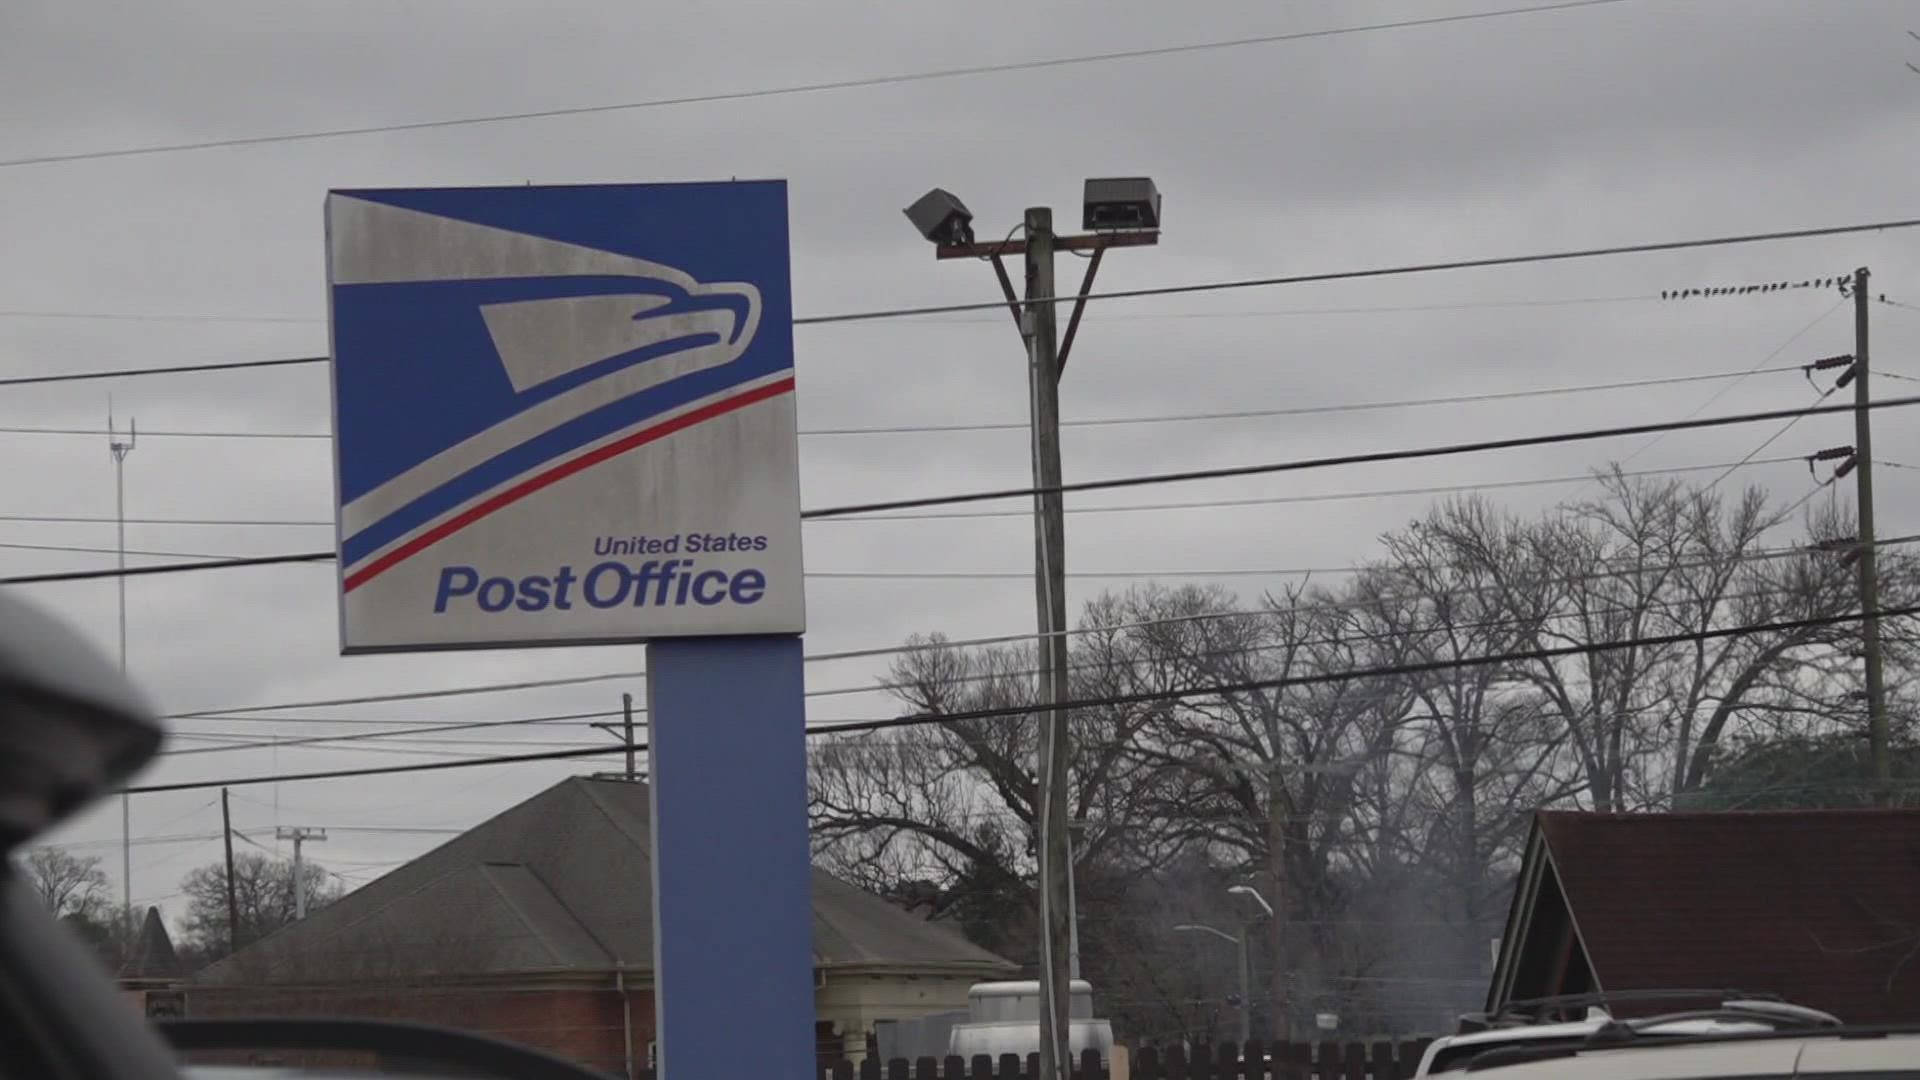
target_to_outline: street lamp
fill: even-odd
[[[1162,197],[1149,178],[1089,179],[1083,194],[1084,235],[1056,236],[1050,207],[1028,208],[1019,227],[998,241],[975,241],[972,212],[952,193],[936,187],[904,211],[920,236],[935,246],[936,259],[989,261],[1023,343],[1028,373],[1034,503],[1039,713],[1043,718],[1038,775],[1040,840],[1041,982],[1043,990],[1041,1072],[1048,1080],[1065,1080],[1070,1068],[1067,1039],[1069,986],[1078,949],[1071,883],[1071,842],[1068,835],[1069,731],[1064,703],[1069,697],[1063,486],[1060,441],[1059,384],[1102,258],[1107,248],[1155,245],[1159,236]],[[1055,257],[1061,249],[1088,257],[1063,336],[1056,333]],[[1025,269],[1025,295],[1017,295],[1004,258],[1020,257]]]
[[[1250,966],[1247,943],[1247,937],[1244,927],[1240,936],[1236,937],[1210,926],[1199,924],[1180,924],[1171,928],[1177,932],[1195,932],[1208,934],[1234,944],[1238,951],[1240,988],[1240,1003],[1239,1040],[1243,1048],[1251,1039],[1251,1021]]]
[[[1264,911],[1268,918],[1272,919],[1276,917],[1274,909],[1260,892],[1252,886],[1244,885],[1231,886],[1227,891],[1231,895],[1241,895],[1248,896],[1255,900]]]

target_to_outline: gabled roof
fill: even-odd
[[[653,958],[649,794],[645,784],[578,777],[563,781],[204,971],[202,979],[225,983],[371,981],[387,978],[482,977],[500,974],[650,972]],[[821,967],[862,967],[1002,975],[1014,965],[973,945],[951,929],[915,918],[883,900],[816,870],[814,880],[814,961]]]
[[[158,908],[149,906],[135,948],[119,972],[119,978],[124,981],[164,981],[182,978],[186,973],[178,958]]]
[[[1870,809],[1617,815],[1542,811],[1535,820],[1488,1005],[1581,989],[1582,968],[1595,989],[1718,988],[1777,993],[1794,1002],[1830,1011],[1852,1024],[1920,1020],[1920,810]],[[1555,960],[1561,948],[1571,960]]]

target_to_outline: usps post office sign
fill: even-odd
[[[326,208],[343,652],[627,642],[674,636],[800,633],[805,630],[785,182],[330,191]]]

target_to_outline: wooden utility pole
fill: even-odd
[[[636,763],[636,746],[634,736],[633,701],[631,693],[623,693],[623,719],[625,750],[625,775],[628,782],[634,782],[637,776]]]
[[[239,948],[239,927],[237,897],[228,788],[222,787],[221,802],[223,821],[223,835],[225,854],[225,887],[228,922],[228,955]]]
[[[1042,961],[1041,1075],[1049,1079],[1066,1076],[1072,1064],[1069,1049],[1071,912],[1064,878],[1070,853],[1068,834],[1068,728],[1066,711],[1057,705],[1067,699],[1067,649],[1062,633],[1066,624],[1064,520],[1058,396],[1060,372],[1054,298],[1054,236],[1050,208],[1029,208],[1025,213],[1026,304],[1023,317],[1029,352],[1034,486],[1042,490],[1035,496],[1036,589],[1040,650],[1042,726],[1039,797],[1041,897],[1044,948]]]
[[[1890,793],[1891,775],[1888,720],[1885,706],[1881,649],[1872,474],[1873,468],[1869,374],[1869,270],[1863,266],[1855,271],[1852,286],[1855,314],[1855,449],[1859,553],[1858,566],[1867,706],[1871,774],[1877,799],[1885,800]]]
[[[289,840],[293,843],[293,867],[296,920],[305,920],[307,913],[307,893],[304,867],[303,846],[306,842],[327,840],[325,828],[303,826],[277,827],[276,839]]]

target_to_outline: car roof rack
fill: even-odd
[[[1553,1014],[1576,1009],[1636,1002],[1689,1001],[1711,1000],[1723,1004],[1742,1001],[1787,1004],[1776,994],[1725,988],[1650,988],[1641,990],[1596,991],[1511,1000],[1494,1011],[1463,1014],[1459,1019],[1459,1032],[1483,1031],[1498,1027],[1534,1024]]]
[[[1609,1021],[1586,1040],[1593,1045],[1608,1044],[1667,1034],[1656,1029],[1670,1024],[1692,1021],[1715,1021],[1768,1024],[1775,1030],[1838,1028],[1844,1026],[1838,1017],[1820,1010],[1778,1002],[1760,1001],[1728,1001],[1717,1008],[1690,1010],[1633,1019]]]
[[[1851,1025],[1822,1023],[1780,1023],[1765,1031],[1690,1033],[1654,1030],[1630,1031],[1631,1026],[1654,1027],[1683,1020],[1720,1020],[1735,1023],[1789,1019],[1778,1013],[1764,1014],[1738,1009],[1704,1010],[1609,1023],[1580,1042],[1555,1040],[1551,1045],[1517,1043],[1493,1047],[1469,1059],[1463,1067],[1469,1073],[1526,1063],[1574,1057],[1587,1050],[1606,1050],[1638,1045],[1659,1046],[1700,1043],[1733,1043],[1807,1035],[1845,1039],[1920,1036],[1920,1025],[1906,1024]],[[1831,1021],[1831,1015],[1808,1009]]]

